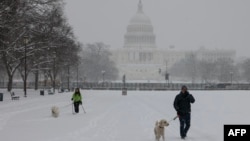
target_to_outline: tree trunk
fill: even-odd
[[[7,75],[9,76],[8,81],[8,86],[7,89],[9,93],[12,89],[13,81],[13,75]]]
[[[39,71],[36,71],[35,74],[35,88],[33,89],[38,90],[39,76]]]

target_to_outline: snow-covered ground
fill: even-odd
[[[81,90],[84,99],[83,104],[87,114],[84,114],[82,108],[79,114],[72,115],[72,110],[71,99],[72,93],[57,93],[54,95],[49,95],[41,96],[39,91],[28,90],[28,97],[24,98],[21,90],[16,90],[16,94],[20,96],[20,100],[11,100],[9,94],[4,91],[4,99],[0,104],[0,140],[3,141],[155,141],[153,131],[156,120],[165,119],[170,121],[176,114],[172,104],[176,94],[180,91],[128,91],[128,96],[122,96],[121,91],[107,91]],[[250,124],[249,100],[250,96],[249,91],[190,91],[196,99],[196,103],[192,104],[192,113],[191,126],[186,140],[199,141],[223,141],[223,124]],[[166,141],[176,141],[181,140],[179,136],[179,120],[172,120],[165,131],[166,137]],[[60,116],[57,118],[52,118],[50,109],[53,105],[60,107]]]

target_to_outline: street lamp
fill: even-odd
[[[48,75],[46,71],[44,71],[44,89],[46,89],[47,85],[47,83]]]
[[[165,79],[168,84],[168,88],[169,86],[169,73],[167,71],[165,74]]]
[[[161,68],[159,68],[158,71],[159,74],[161,74]]]
[[[78,74],[79,68],[77,63],[77,88],[79,88],[78,83]]]
[[[123,88],[125,88],[126,79],[126,75],[124,74],[122,79],[123,83]]]
[[[55,71],[55,69],[56,65],[55,67],[56,63],[56,52],[53,52],[53,93],[55,93],[55,74],[56,76]]]
[[[231,70],[230,74],[231,78],[231,84],[232,86],[232,81],[233,73]]]
[[[79,88],[78,82],[79,84],[78,80],[79,82],[79,67],[80,63],[77,63],[77,88]]]
[[[25,44],[24,53],[24,97],[27,97],[26,85],[27,77],[27,61],[26,63],[27,57],[27,50],[28,36],[24,36],[23,39],[24,37],[24,46]]]
[[[70,65],[69,62],[67,63],[67,87],[69,92],[70,91]],[[69,61],[69,60],[68,60]]]
[[[103,82],[103,86],[104,84],[104,78],[105,70],[102,70]]]

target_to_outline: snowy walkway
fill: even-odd
[[[82,108],[79,114],[73,115],[72,112],[71,97],[72,93],[62,93],[51,95],[40,96],[39,92],[29,91],[27,98],[20,97],[20,101],[11,101],[8,95],[4,95],[4,101],[0,102],[0,138],[4,141],[94,141],[154,141],[154,137],[153,130],[156,120],[164,119],[171,120],[176,114],[173,108],[173,100],[178,91],[128,91],[128,96],[122,96],[120,91],[81,91],[84,99],[83,105],[87,113],[83,113]],[[191,127],[186,140],[195,141],[223,141],[223,124],[250,124],[249,115],[250,115],[248,106],[250,97],[249,91],[190,91],[196,99],[196,103],[192,105],[192,116]],[[179,119],[170,122],[170,126],[165,129],[166,141],[176,141],[181,140],[179,136]],[[57,119],[50,116],[50,108],[55,105],[60,107],[60,115]]]

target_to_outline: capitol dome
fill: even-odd
[[[138,10],[136,14],[136,15],[133,16],[130,21],[130,24],[150,24],[151,26],[151,22],[149,18],[144,14],[142,5],[141,0],[138,5]]]
[[[143,6],[141,0],[140,0],[138,5],[138,9],[137,12],[131,19],[128,26],[127,27],[127,32],[124,37],[124,47],[127,48],[154,48],[156,47],[155,42],[155,36],[153,32],[153,27],[150,20],[147,15],[144,14],[143,10]]]

